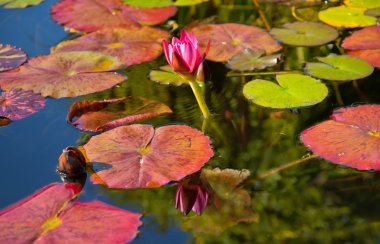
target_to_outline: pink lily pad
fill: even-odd
[[[360,50],[350,51],[346,53],[351,56],[355,56],[361,59],[365,60],[371,64],[372,66],[380,68],[380,49],[375,49],[371,50]]]
[[[41,109],[45,107],[45,99],[39,94],[34,93],[34,92],[29,90],[25,91],[20,89],[13,89],[7,92],[3,92],[0,97],[0,116],[9,118],[11,120],[17,120],[22,119],[35,113]]]
[[[26,90],[32,90],[37,93],[41,93],[45,97],[49,96],[54,98],[67,97],[73,97],[96,92],[108,89],[125,80],[127,77],[111,72],[103,72],[120,68],[123,64],[116,58],[96,52],[66,52],[47,55],[34,58],[20,68],[18,72],[6,72],[1,74],[0,79],[0,84],[2,89],[7,90],[19,88]]]
[[[0,243],[61,243],[63,239],[66,243],[123,243],[128,242],[135,238],[141,223],[139,219],[141,215],[117,208],[98,201],[86,203],[73,203],[72,201],[81,190],[79,185],[69,184],[52,184],[42,189],[37,193],[14,205],[0,212],[0,223],[2,227],[0,230]]]
[[[209,40],[211,41],[210,49],[205,59],[220,62],[226,61],[236,54],[242,52],[246,49],[256,50],[264,50],[267,54],[275,52],[282,48],[274,38],[264,30],[257,27],[239,24],[229,23],[225,24],[209,24],[196,27],[191,30],[196,36],[199,42],[200,47],[204,50]]]
[[[52,7],[51,13],[54,20],[68,28],[83,32],[91,32],[105,28],[109,28],[122,27],[127,28],[134,27],[138,27],[142,24],[156,25],[162,22],[171,16],[176,12],[176,7],[172,6],[159,8],[142,8],[131,6],[124,4],[119,0],[63,0]]]
[[[118,28],[114,29],[104,29],[80,37],[73,40],[67,41],[61,43],[53,49],[55,52],[70,51],[98,51],[113,56],[117,57],[126,65],[131,65],[154,60],[160,55],[161,55],[163,50],[162,45],[162,40],[166,39],[170,36],[167,32],[151,27],[141,27],[143,28],[125,29]]]
[[[0,72],[15,69],[25,62],[27,60],[27,56],[23,50],[18,48],[7,45],[0,44]]]
[[[336,164],[343,165],[361,170],[375,170],[380,171],[380,105],[362,105],[362,106],[343,108],[334,111],[333,115],[331,116],[332,120],[325,121],[302,132],[301,137],[302,142],[316,154]]]
[[[182,125],[172,125],[160,127],[155,130],[151,125],[133,124],[135,125],[124,126],[116,128],[93,137],[90,140],[84,147],[87,156],[90,161],[105,164],[111,166],[94,173],[91,177],[92,181],[106,185],[111,188],[142,188],[159,187],[171,181],[179,180],[186,176],[199,170],[213,155],[213,151],[210,145],[210,139],[201,132],[188,126]]]
[[[163,114],[172,113],[172,110],[166,105],[160,102],[138,97],[124,97],[116,99],[99,101],[90,101],[88,100],[75,102],[71,107],[68,116],[68,121],[79,129],[97,132],[101,132],[107,130],[120,126],[147,119],[158,116]]]

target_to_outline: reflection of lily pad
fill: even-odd
[[[39,4],[44,0],[0,0],[0,5],[4,5],[4,8],[10,9],[15,8],[24,8],[28,6],[34,6]]]
[[[375,8],[380,7],[380,1],[378,0],[344,0],[344,4],[348,6],[354,7],[371,8]]]
[[[186,176],[199,170],[210,158],[213,154],[210,144],[209,138],[199,131],[190,127],[183,125],[173,125],[160,127],[155,129],[150,125],[133,124],[135,125],[124,126],[118,127],[91,138],[84,148],[90,161],[94,162],[107,164],[111,167],[98,171],[91,176],[92,180],[106,185],[111,188],[140,188],[159,187],[171,181],[179,180]]]
[[[28,90],[32,90],[37,93],[41,93],[44,97],[48,96],[56,98],[65,97],[71,97],[83,95],[108,89],[125,80],[124,76],[111,72],[103,72],[118,69],[124,65],[116,58],[96,52],[84,51],[86,52],[67,52],[52,54],[44,56],[40,56],[32,59],[22,66],[18,72],[6,72],[1,74],[0,79],[1,87],[6,90],[17,88]]]
[[[373,67],[365,61],[357,58],[345,55],[330,55],[326,57],[319,57],[317,58],[320,63],[307,63],[305,68],[305,72],[315,77],[328,80],[343,81],[347,81],[351,80],[360,79],[368,76],[374,71]]]
[[[258,50],[265,50],[266,53],[272,53],[281,49],[281,46],[265,31],[259,28],[240,24],[229,23],[227,24],[212,24],[202,25],[191,30],[197,37],[201,48],[204,49],[209,41],[212,42],[206,59],[219,62],[223,62],[226,61],[239,52],[243,52],[245,49]]]
[[[108,55],[117,57],[126,65],[131,65],[153,60],[162,54],[162,40],[166,39],[170,36],[167,32],[151,27],[141,27],[143,28],[124,29],[118,28],[101,30],[82,36],[73,40],[63,42],[53,49],[58,52],[67,51],[98,51]]]
[[[125,3],[132,6],[141,7],[151,7],[149,8],[159,7],[174,6],[172,5],[179,6],[189,6],[199,4],[204,2],[208,2],[210,0],[121,0]]]
[[[23,50],[7,45],[4,45],[0,44],[0,72],[14,69],[18,67],[22,64],[27,60],[27,57]]]
[[[45,101],[44,97],[29,90],[25,91],[20,89],[13,89],[7,92],[3,92],[0,97],[0,116],[9,118],[11,120],[18,120],[26,117],[31,115],[41,109],[45,107]]]
[[[365,8],[360,8],[341,6],[337,7],[332,7],[322,11],[319,14],[319,19],[324,22],[330,25],[338,27],[354,28],[359,27],[371,26],[376,24],[377,19],[371,16],[364,15]]]
[[[362,106],[343,108],[334,111],[333,115],[331,116],[332,120],[325,121],[302,132],[301,137],[302,142],[316,154],[334,163],[343,165],[361,170],[380,170],[380,109],[380,105],[362,105]]]
[[[172,113],[171,109],[163,103],[138,97],[128,97],[126,98],[121,98],[109,100],[95,101],[87,101],[89,100],[75,102],[70,108],[70,111],[68,115],[68,121],[79,129],[98,132],[111,129],[123,125],[132,123],[138,121],[144,120],[164,114]]]
[[[179,86],[179,85],[188,84],[189,82],[181,76],[173,71],[173,69],[169,66],[163,66],[159,68],[161,69],[159,70],[152,70],[150,71],[149,76],[150,80],[152,80],[158,82],[162,84],[169,84]]]
[[[310,106],[319,103],[328,95],[328,88],[318,80],[301,74],[286,74],[284,75],[277,75],[276,78],[279,84],[265,80],[258,79],[248,82],[243,88],[243,93],[246,98],[257,104],[265,107],[278,108],[292,108]]]
[[[276,65],[278,60],[279,59],[281,55],[279,54],[273,55],[263,56],[266,52],[262,50],[254,51],[247,49],[243,52],[235,55],[228,61],[228,68],[235,70],[243,71],[248,70],[263,69]]]
[[[283,27],[285,28],[273,28],[270,32],[277,40],[281,42],[289,45],[300,46],[316,46],[325,44],[337,38],[338,34],[337,30],[325,24],[316,22],[295,22],[293,23],[286,23]]]
[[[91,243],[95,241],[101,243],[124,243],[135,238],[138,231],[138,226],[142,224],[139,219],[141,215],[117,208],[98,201],[86,203],[73,203],[72,201],[81,190],[79,185],[69,184],[52,184],[42,189],[33,195],[14,205],[0,212],[0,243],[34,243],[37,239],[39,243],[62,243],[63,239],[65,243]]]

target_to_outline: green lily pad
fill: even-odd
[[[376,7],[378,8],[374,8],[368,9],[364,12],[366,16],[367,15],[376,17],[380,16],[380,7]]]
[[[378,0],[345,0],[344,3],[346,5],[352,7],[372,8],[375,8],[380,7],[380,1]]]
[[[34,6],[39,4],[44,0],[0,0],[0,5],[4,5],[3,7],[8,9],[15,8],[24,8],[28,6]]]
[[[322,63],[307,63],[305,68],[305,72],[310,75],[322,79],[340,81],[346,81],[360,79],[369,76],[373,72],[374,68],[368,63],[358,58],[353,57],[346,55],[330,55],[326,57],[320,57],[316,58]]]
[[[336,29],[332,27],[322,23],[312,22],[296,22],[292,23],[286,23],[283,27],[285,28],[273,28],[270,32],[277,40],[288,45],[301,46],[316,46],[325,44],[337,38],[338,37],[338,33]]]
[[[281,55],[280,54],[265,56],[261,56],[265,54],[265,51],[263,50],[254,51],[247,48],[244,52],[236,54],[230,59],[229,60],[227,65],[229,69],[242,71],[260,69],[264,69],[267,67],[273,66],[277,64],[277,62]]]
[[[161,66],[159,69],[161,70],[151,70],[149,74],[149,76],[150,80],[155,81],[161,84],[170,85],[174,85],[178,86],[189,83],[186,79],[182,78],[179,74],[175,73],[172,68],[168,65],[166,66]]]
[[[365,8],[350,7],[342,6],[332,7],[325,10],[319,12],[319,19],[324,22],[330,25],[337,27],[353,28],[360,27],[370,26],[375,25],[377,20],[375,17],[369,16],[364,14]]]
[[[297,74],[287,74],[283,75],[277,75],[276,79],[279,85],[267,80],[256,79],[247,83],[243,88],[243,93],[245,97],[260,106],[283,109],[284,108],[293,108],[309,106],[319,103],[327,96],[328,90],[326,86],[318,80],[305,75]]]
[[[189,6],[199,4],[204,2],[208,2],[210,0],[123,0],[123,2],[129,5],[139,7],[152,8],[157,7],[176,6]]]

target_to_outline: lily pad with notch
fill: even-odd
[[[364,8],[350,7],[342,5],[337,7],[331,7],[325,10],[319,12],[319,19],[324,22],[330,25],[337,27],[354,28],[359,27],[363,27],[375,25],[377,20],[376,18],[371,16],[365,15],[364,11],[367,10]]]
[[[181,76],[175,72],[173,70],[169,65],[165,66],[162,66],[158,68],[161,70],[151,70],[149,74],[149,79],[153,81],[155,81],[161,84],[170,85],[181,86],[179,85],[189,84],[189,81],[185,79]]]
[[[244,52],[236,54],[232,58],[228,60],[227,67],[233,70],[245,71],[250,70],[258,70],[263,69],[276,65],[281,55],[282,54],[279,54],[264,56],[265,52],[264,50],[259,50],[255,51],[248,49],[247,48]]]
[[[326,57],[318,57],[317,59],[321,63],[307,63],[305,67],[305,72],[310,75],[314,77],[327,80],[340,81],[347,81],[359,79],[369,76],[375,69],[367,62],[358,58],[346,55],[336,55],[332,54]]]
[[[18,48],[7,45],[0,44],[0,72],[10,70],[16,69],[17,68],[21,65],[27,60],[27,56],[23,50]]]
[[[249,82],[243,87],[243,95],[249,100],[258,105],[266,107],[283,109],[286,108],[294,108],[310,106],[321,102],[328,95],[328,90],[326,86],[318,80],[305,75],[297,74],[286,74],[282,75],[277,75],[276,78],[278,85],[273,82],[266,80],[256,79]]]

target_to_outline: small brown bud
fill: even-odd
[[[81,152],[81,151],[74,147],[70,147],[65,148],[59,158],[58,167],[57,169],[59,173],[67,174],[69,176],[77,176],[85,173],[86,162],[85,158]]]

